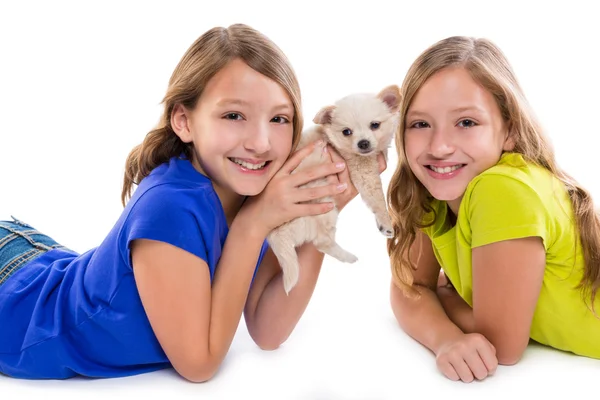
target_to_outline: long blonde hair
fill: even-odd
[[[580,283],[584,296],[591,298],[592,305],[600,283],[600,222],[589,193],[558,167],[552,147],[530,107],[526,98],[506,57],[496,45],[489,40],[457,36],[441,40],[427,49],[417,58],[408,71],[402,86],[402,97],[400,126],[395,145],[400,158],[388,188],[387,198],[392,216],[395,235],[387,244],[392,266],[392,273],[395,284],[409,295],[417,293],[413,290],[413,271],[416,267],[409,256],[410,249],[415,240],[417,229],[430,225],[436,220],[430,206],[431,196],[414,175],[405,161],[404,142],[405,118],[414,96],[427,79],[437,72],[448,67],[462,67],[470,73],[471,77],[493,95],[515,143],[514,152],[522,154],[525,159],[546,168],[564,183],[570,197],[583,251],[585,266],[583,279]],[[432,220],[424,221],[426,215],[432,215]]]
[[[182,155],[188,159],[192,158],[192,143],[183,143],[171,128],[171,114],[176,104],[181,104],[187,108],[193,109],[210,79],[229,62],[235,59],[240,59],[253,69],[278,83],[287,91],[294,108],[293,129],[293,150],[298,143],[303,125],[301,105],[301,93],[295,73],[287,58],[277,45],[264,35],[250,27],[242,24],[234,24],[227,28],[219,27],[212,28],[199,37],[188,49],[179,62],[171,76],[166,93],[162,101],[164,110],[158,125],[146,135],[142,143],[133,148],[126,161],[121,199],[124,206],[134,187],[156,167],[173,157]]]

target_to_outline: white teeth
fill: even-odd
[[[451,167],[450,166],[444,167],[436,167],[432,165],[428,166],[434,171],[438,173],[449,173],[456,170],[461,167],[463,166],[461,165],[455,165]]]
[[[266,161],[259,164],[255,164],[249,163],[240,159],[234,158],[230,158],[230,160],[239,165],[244,166],[242,167],[252,170],[256,170],[261,169],[266,165]]]

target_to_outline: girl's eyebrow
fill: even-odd
[[[486,112],[483,108],[476,106],[467,106],[465,107],[460,107],[452,110],[451,113],[458,113],[471,112],[475,112],[485,114]]]
[[[247,106],[251,104],[249,102],[240,99],[226,98],[218,101],[217,104],[218,106],[229,105],[238,105]]]
[[[288,103],[282,103],[282,104],[276,106],[271,110],[275,111],[282,110],[293,112],[294,109],[292,105]]]
[[[425,112],[420,111],[416,110],[412,110],[407,113],[406,118],[411,117],[428,117],[429,115]]]
[[[245,100],[232,98],[226,98],[218,101],[217,106],[237,105],[242,106],[250,107],[251,103]],[[295,109],[293,107],[290,103],[282,103],[273,107],[271,111],[276,111],[283,110],[291,112]]]
[[[468,112],[474,112],[482,114],[486,114],[486,112],[483,108],[476,106],[466,106],[460,107],[450,110],[449,114],[458,114]],[[425,112],[417,110],[411,110],[406,114],[406,118],[413,117],[429,117],[429,115]]]

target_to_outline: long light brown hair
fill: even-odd
[[[253,69],[278,83],[286,90],[294,107],[293,130],[293,150],[298,143],[303,125],[301,105],[301,93],[295,73],[287,58],[277,45],[263,34],[248,26],[241,24],[234,24],[227,28],[219,27],[212,28],[199,37],[188,49],[179,62],[171,76],[166,93],[162,101],[164,110],[158,125],[146,135],[142,143],[133,148],[126,161],[121,199],[124,206],[134,187],[156,167],[174,157],[182,155],[191,161],[193,154],[193,145],[181,141],[171,127],[171,114],[176,104],[180,104],[189,109],[193,109],[210,79],[229,62],[235,59],[240,59]]]
[[[570,197],[582,247],[585,265],[584,274],[579,286],[585,298],[590,298],[592,305],[600,283],[600,221],[590,194],[573,179],[558,167],[552,147],[530,107],[513,70],[506,57],[496,45],[489,40],[456,36],[441,40],[424,51],[411,66],[403,82],[400,126],[395,145],[400,158],[388,188],[387,198],[392,216],[395,235],[387,244],[392,266],[392,274],[395,284],[408,295],[416,294],[412,287],[415,264],[409,256],[411,245],[415,242],[417,229],[433,224],[436,218],[430,205],[431,195],[415,176],[405,160],[404,144],[405,118],[414,96],[427,79],[437,72],[448,67],[461,67],[468,71],[472,78],[491,93],[500,109],[501,114],[515,142],[514,152],[522,154],[525,159],[549,170],[564,184]],[[429,220],[423,221],[429,215],[433,217]]]

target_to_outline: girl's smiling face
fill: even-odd
[[[457,214],[460,202],[468,184],[476,176],[497,163],[503,151],[510,151],[514,146],[498,106],[493,96],[473,79],[466,69],[458,67],[443,69],[434,74],[420,87],[409,106],[405,119],[404,145],[408,164],[414,174],[434,198],[446,201],[453,212]]]
[[[178,134],[184,142],[192,142],[195,150],[193,164],[201,172],[205,174],[212,180],[217,192],[229,196],[251,196],[259,194],[287,159],[292,150],[294,107],[285,89],[274,81],[254,70],[242,61],[238,59],[232,61],[221,70],[209,81],[194,110],[187,110],[179,106],[174,111],[174,126],[179,127]]]

